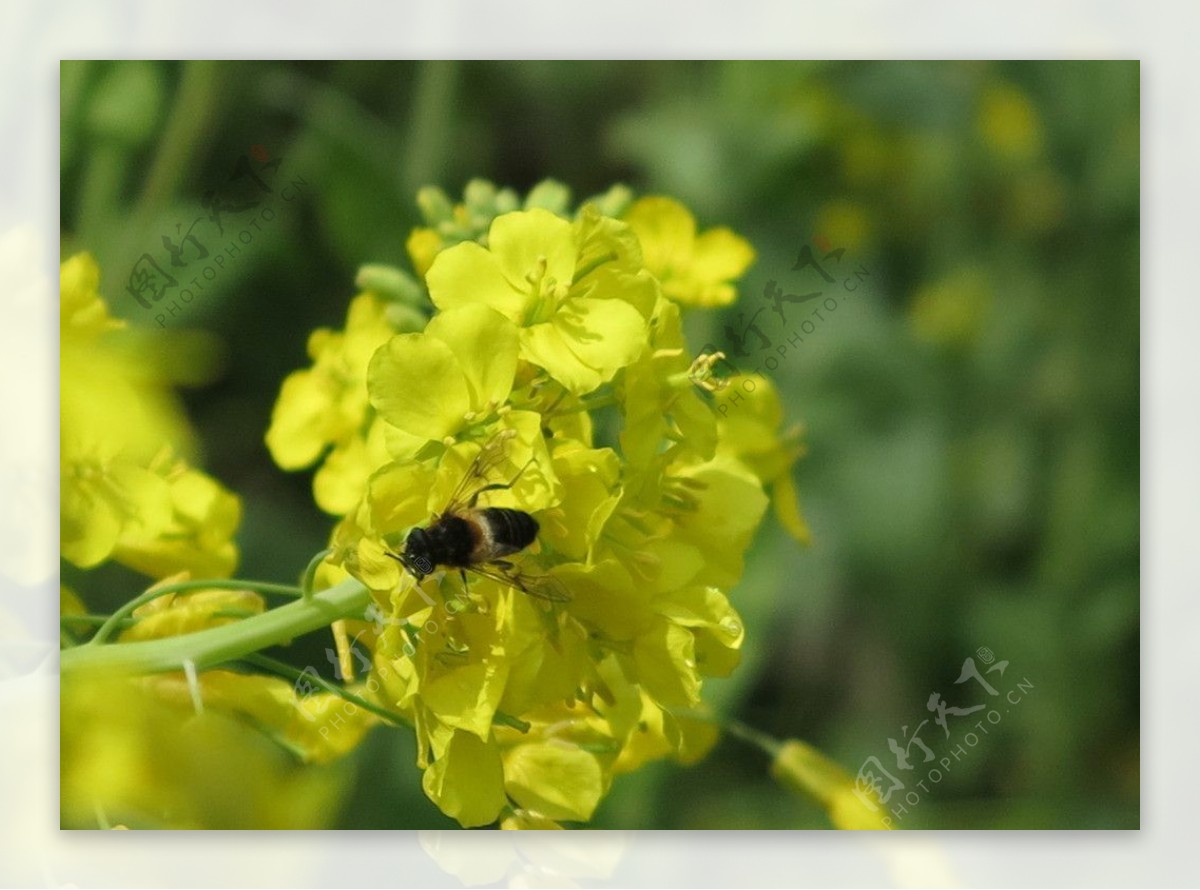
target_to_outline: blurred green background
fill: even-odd
[[[787,341],[810,310],[789,304],[784,325],[762,296],[769,280],[788,293],[834,292],[854,268],[870,272],[772,371],[790,418],[804,423],[809,452],[795,470],[814,543],[800,549],[769,522],[756,542],[745,579],[732,597],[748,625],[744,662],[733,678],[705,686],[718,710],[776,736],[807,739],[854,772],[871,755],[898,776],[887,742],[932,716],[925,702],[936,691],[954,706],[980,703],[978,686],[955,686],[964,660],[986,646],[1009,664],[998,686],[1033,685],[898,823],[905,828],[1119,828],[1139,825],[1139,68],[1137,62],[597,63],[277,62],[64,62],[61,71],[62,253],[91,249],[104,269],[102,289],[118,315],[170,338],[124,288],[139,256],[150,251],[165,265],[162,235],[180,239],[244,156],[280,160],[272,183],[301,182],[271,222],[167,326],[209,331],[221,348],[212,381],[185,394],[204,447],[203,466],[244,498],[241,576],[290,581],[325,542],[331,521],[312,505],[309,474],[285,474],[272,465],[262,440],[281,379],[306,363],[305,340],[314,326],[341,326],[357,268],[368,261],[408,265],[403,243],[417,219],[415,189],[435,183],[455,197],[473,176],[523,191],[547,176],[563,181],[579,200],[617,183],[683,200],[704,227],[729,224],[759,250],[734,308],[689,319],[691,344],[731,345],[723,329],[754,313],[772,348]],[[695,768],[662,764],[618,780],[592,825],[625,828],[825,828],[823,812],[774,785],[759,752],[727,738]],[[343,827],[451,827],[422,794],[410,737],[381,727],[339,772],[348,790],[333,824]],[[65,578],[95,607],[113,607],[141,585],[113,567]],[[826,263],[835,284],[794,266],[802,246],[845,252]],[[293,662],[324,667],[326,640],[306,639],[286,653]],[[931,721],[920,733],[939,759],[953,748]],[[215,254],[241,229],[226,223],[227,237],[204,239]],[[767,352],[734,361],[750,371]]]

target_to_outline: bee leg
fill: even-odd
[[[517,482],[529,465],[535,462],[535,458],[531,458],[508,483],[493,483],[479,488],[473,495],[468,503],[468,507],[474,508],[481,494],[488,491],[511,489]]]
[[[469,579],[465,568],[460,568],[460,575],[463,585],[463,598],[464,602],[474,606],[480,614],[487,614],[486,601],[482,599],[474,600],[471,596],[469,588]],[[465,607],[459,611],[465,611]]]

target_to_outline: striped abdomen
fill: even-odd
[[[529,514],[523,511],[508,508],[490,507],[467,512],[465,519],[473,520],[478,530],[477,543],[471,554],[472,562],[489,562],[523,550],[535,541],[539,528],[537,521]]]

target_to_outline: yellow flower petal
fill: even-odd
[[[595,756],[569,743],[551,740],[544,742],[518,745],[504,754],[504,784],[509,796],[523,808],[536,811],[551,820],[582,821],[589,820],[606,787],[600,766]]]
[[[574,696],[589,668],[585,644],[586,632],[580,624],[562,615],[551,617],[529,596],[513,595],[504,598],[497,610],[497,621],[503,635],[503,654],[511,664],[500,709],[509,714],[527,714],[538,707],[569,699]]]
[[[62,555],[82,568],[91,568],[112,556],[123,534],[139,535],[151,540],[162,533],[171,521],[171,493],[169,483],[156,473],[126,461],[115,461],[104,466],[86,466],[62,479],[60,533]]]
[[[414,228],[406,241],[406,249],[418,275],[424,277],[427,273],[443,244],[442,240],[435,230],[428,228]]]
[[[60,266],[60,327],[63,333],[88,337],[125,326],[125,322],[111,318],[107,305],[99,293],[100,270],[94,258],[88,252],[72,256]]]
[[[424,773],[422,783],[425,792],[441,810],[467,828],[490,824],[497,819],[506,802],[503,769],[499,752],[494,744],[488,744],[469,732],[456,731],[441,756]]]
[[[801,513],[797,489],[790,473],[786,471],[776,479],[772,486],[771,497],[775,516],[786,531],[800,544],[811,544],[811,532]]]
[[[505,830],[562,830],[564,826],[542,815],[523,809],[519,809],[504,817],[500,823],[500,829]]]
[[[488,237],[489,248],[496,257],[511,287],[524,290],[530,288],[526,276],[544,269],[545,276],[560,284],[570,284],[573,278],[578,247],[575,240],[572,223],[543,209],[534,209],[499,215],[492,223]]]
[[[330,451],[312,479],[314,498],[320,509],[340,517],[352,510],[366,490],[371,474],[387,462],[390,456],[385,444],[386,430],[395,428],[381,422],[375,422],[366,438],[359,436],[352,437]]]
[[[572,560],[584,560],[620,498],[616,490],[620,471],[619,458],[612,449],[588,449],[575,442],[568,441],[554,449],[553,458],[555,473],[562,482],[564,491],[561,505],[543,526],[541,537]]]
[[[506,276],[497,257],[477,243],[466,242],[446,249],[439,254],[426,275],[431,300],[440,310],[448,310],[476,303],[483,303],[517,323],[523,319],[529,300],[529,283],[512,282]]]
[[[266,443],[276,464],[287,471],[308,467],[318,458],[333,436],[330,426],[333,413],[330,409],[336,398],[327,380],[312,370],[302,370],[291,373],[284,381],[274,409],[271,424],[266,435]]]
[[[742,574],[743,556],[769,502],[760,482],[741,462],[719,455],[710,462],[681,469],[679,473],[694,491],[695,509],[680,511],[677,520],[680,534],[686,540],[700,546],[709,557],[705,570],[706,582],[720,588],[730,588]]]
[[[645,591],[636,587],[628,569],[615,559],[606,558],[593,564],[567,563],[557,568],[553,574],[574,596],[569,606],[571,614],[592,625],[616,641],[632,639],[648,627],[653,617],[649,607],[649,599]]]
[[[576,356],[561,328],[551,323],[544,323],[520,329],[521,357],[547,370],[552,377],[574,394],[581,395],[591,392],[600,386],[604,379],[601,373]]]
[[[450,670],[424,684],[422,701],[446,725],[474,734],[484,741],[490,736],[492,720],[504,690],[509,665],[503,660],[494,658]]]
[[[661,704],[667,707],[692,707],[699,703],[701,682],[696,669],[695,644],[692,633],[685,628],[664,619],[657,619],[651,630],[637,638],[634,645],[634,659],[637,665],[639,678],[648,692]]]
[[[647,332],[647,321],[630,303],[617,299],[597,299],[581,297],[569,300],[555,316],[553,323],[563,334],[567,346],[579,359],[598,372],[603,381],[610,380],[616,371],[634,361],[645,347]],[[553,376],[555,368],[543,365]]]
[[[344,332],[318,328],[309,338],[308,351],[315,364],[311,368],[293,372],[285,381],[272,413],[271,425],[266,434],[266,442],[274,460],[284,469],[298,469],[311,465],[331,445],[336,449],[344,447],[362,431],[369,406],[364,382],[370,357],[394,333],[387,319],[388,304],[370,292],[360,294],[351,301]]]
[[[681,204],[670,198],[655,196],[648,196],[640,199],[631,206],[624,218],[638,236],[647,268],[668,276],[677,270],[685,269],[691,261],[696,232],[694,216]]]
[[[455,432],[462,425],[464,416],[471,408],[470,392],[456,355],[442,340],[422,334],[402,334],[394,337],[378,350],[370,363],[367,379],[371,402],[384,420],[408,433],[430,439],[440,439]]]
[[[169,486],[168,519],[164,526],[155,528],[141,524],[124,528],[114,552],[115,559],[152,577],[161,578],[180,571],[187,571],[194,577],[227,577],[237,565],[238,550],[232,539],[241,519],[241,501],[211,477],[180,462],[166,471],[166,480]]]
[[[705,231],[696,239],[692,264],[692,273],[696,278],[706,281],[724,281],[739,278],[755,260],[755,252],[748,242],[728,228],[720,227]]]
[[[472,304],[437,314],[426,327],[425,334],[439,339],[448,345],[458,360],[459,366],[468,386],[472,408],[478,412],[490,403],[502,404],[510,394],[517,365],[518,339],[516,326],[503,315],[486,305]]]
[[[744,628],[740,617],[723,592],[713,587],[684,589],[656,601],[655,609],[679,626],[692,629],[694,636],[695,660],[698,671],[707,676],[729,676],[740,661],[740,648],[744,639]]]
[[[708,307],[727,305],[736,299],[736,291],[731,282],[740,277],[754,260],[755,254],[750,244],[727,228],[710,229],[697,236],[694,218],[686,208],[670,198],[648,197],[635,202],[626,214],[626,220],[637,234],[641,244],[646,266],[661,282],[665,295],[682,304]]]

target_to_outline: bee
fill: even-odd
[[[488,478],[507,458],[507,443],[511,437],[502,434],[488,441],[476,456],[440,514],[433,515],[429,526],[413,528],[408,534],[401,552],[386,551],[388,556],[398,561],[418,583],[441,566],[458,569],[466,588],[468,571],[488,578],[544,601],[565,602],[572,598],[559,581],[548,575],[538,574],[517,566],[506,558],[522,552],[536,540],[540,527],[533,515],[519,509],[499,507],[477,507],[480,496],[487,492],[512,488],[533,458],[509,482],[487,482]]]

